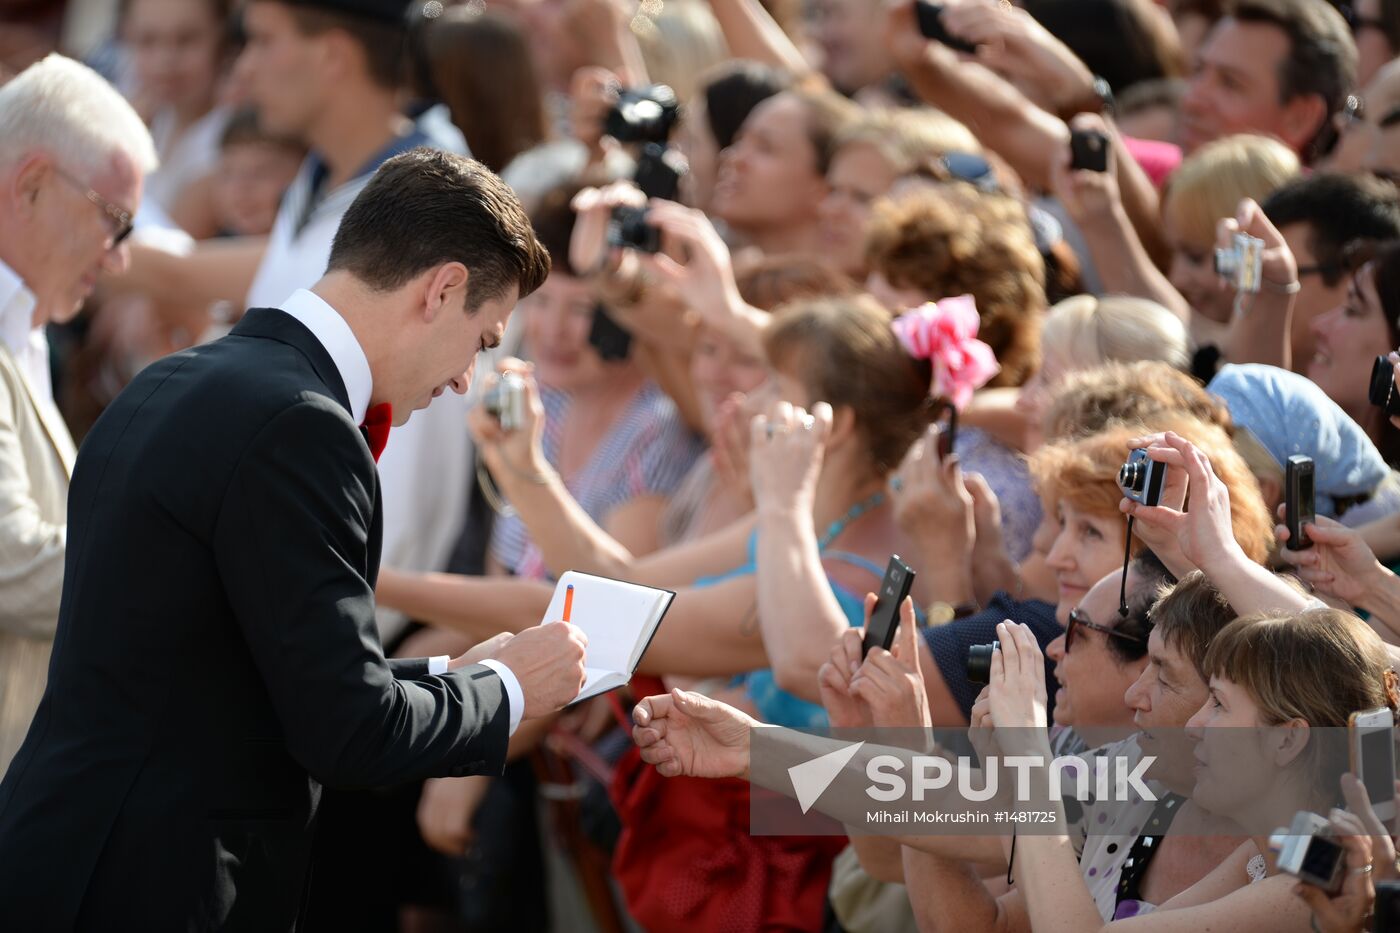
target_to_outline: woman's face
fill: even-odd
[[[872,203],[889,191],[896,178],[894,167],[874,146],[864,143],[854,143],[841,148],[833,158],[827,175],[828,193],[821,203],[819,211],[823,252],[827,259],[848,275],[859,277],[865,272],[864,240]]]
[[[1056,504],[1055,514],[1059,526],[1057,535],[1047,557],[1047,564],[1056,576],[1058,591],[1057,619],[1062,626],[1067,625],[1070,610],[1079,604],[1094,585],[1113,570],[1122,566],[1125,541],[1125,524],[1121,515],[1104,516],[1082,510],[1067,501]]]
[[[1059,686],[1055,696],[1054,720],[1058,725],[1082,727],[1125,726],[1131,722],[1131,711],[1124,700],[1125,694],[1139,676],[1146,664],[1146,658],[1126,664],[1108,648],[1108,641],[1115,636],[1079,625],[1076,629],[1072,649],[1066,650],[1066,635],[1059,636],[1047,646],[1046,653],[1055,663],[1055,676]],[[1088,621],[1110,627],[1118,626],[1117,602],[1122,572],[1110,572],[1094,585],[1077,607],[1077,613]],[[1134,572],[1130,572],[1128,583],[1130,591],[1138,585]]]
[[[1173,250],[1173,256],[1168,278],[1194,311],[1211,320],[1222,323],[1232,318],[1234,294],[1216,273],[1214,267],[1213,243],[1201,243],[1185,240],[1179,235],[1170,219],[1164,219],[1164,229]]]
[[[718,146],[710,130],[703,94],[697,94],[684,112],[684,116],[676,131],[675,140],[676,146],[686,158],[689,171],[680,179],[681,191],[686,204],[706,212],[711,208],[718,169],[719,151]]]
[[[1191,798],[1204,809],[1215,814],[1236,814],[1258,797],[1260,790],[1275,782],[1279,766],[1286,763],[1275,758],[1266,747],[1267,737],[1275,730],[1266,730],[1258,706],[1245,689],[1221,677],[1210,677],[1209,694],[1204,704],[1186,724],[1187,735],[1195,741],[1195,787]]]
[[[525,315],[524,336],[538,379],[542,384],[564,391],[573,391],[597,386],[608,375],[608,367],[589,342],[596,302],[589,288],[582,280],[556,271],[551,273],[542,287],[520,302]]]
[[[221,65],[221,43],[224,24],[216,18],[210,4],[193,0],[132,0],[124,24],[124,38],[129,49],[141,100],[154,108],[207,106],[214,93]]]
[[[806,105],[798,98],[785,92],[765,100],[750,113],[733,144],[721,153],[712,206],[714,213],[739,231],[800,227],[815,223],[817,208],[826,193],[826,182],[817,167],[817,154],[808,135]]]
[[[1305,374],[1342,408],[1350,413],[1367,411],[1369,375],[1375,357],[1394,349],[1375,287],[1373,266],[1366,265],[1354,276],[1343,304],[1314,318],[1311,330],[1315,345],[1314,357],[1306,365]]]
[[[691,359],[691,378],[697,390],[706,426],[710,426],[721,403],[734,393],[750,394],[768,379],[766,360],[747,354],[732,341],[710,328],[702,326],[697,336],[695,349]]]

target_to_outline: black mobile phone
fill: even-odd
[[[976,45],[949,33],[944,27],[941,20],[944,6],[923,0],[916,0],[916,15],[920,32],[924,37],[937,42],[957,51],[972,53],[976,51]]]
[[[892,555],[879,590],[877,602],[865,631],[862,649],[863,658],[874,646],[888,650],[892,644],[899,618],[899,607],[910,593],[916,574],[898,555]]]
[[[1091,130],[1074,130],[1071,134],[1070,142],[1071,156],[1071,168],[1075,170],[1085,170],[1104,173],[1107,169],[1108,138],[1105,134]]]
[[[949,402],[944,402],[935,422],[939,425],[938,446],[940,462],[954,453],[958,428],[958,414],[954,405]]]
[[[1285,518],[1290,537],[1285,546],[1291,550],[1304,550],[1312,547],[1313,543],[1307,535],[1306,526],[1315,522],[1315,510],[1314,461],[1306,455],[1291,455],[1286,465],[1285,500],[1286,511]]]

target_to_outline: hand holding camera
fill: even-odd
[[[505,359],[498,364],[498,374],[488,382],[479,401],[468,413],[468,427],[488,468],[501,485],[510,485],[515,478],[536,478],[552,472],[541,447],[544,424],[543,408],[529,365],[517,359]]]
[[[1351,933],[1365,929],[1376,902],[1376,892],[1372,869],[1372,840],[1355,816],[1345,811],[1333,810],[1331,822],[1316,814],[1300,811],[1289,828],[1277,830],[1270,838],[1270,846],[1275,852],[1279,870],[1300,878],[1293,890],[1312,910],[1314,928],[1327,933]]]
[[[931,729],[933,725],[922,674],[919,652],[919,637],[912,600],[906,596],[897,605],[898,623],[891,652],[877,647],[869,651],[851,683],[851,693],[867,704],[877,728],[918,728]],[[874,606],[867,596],[866,608],[867,626]]]
[[[998,744],[1005,755],[1027,755],[1042,754],[1048,761],[1048,720],[1044,657],[1033,633],[1028,626],[1007,620],[998,624],[996,646],[990,653],[988,692],[988,709],[992,724],[997,731]],[[974,646],[973,651],[986,646]],[[969,667],[972,666],[970,650]]]
[[[1171,432],[1130,440],[1134,449],[1118,476],[1125,498],[1119,508],[1136,519],[1138,533],[1151,548],[1174,541],[1185,559],[1198,568],[1221,568],[1247,561],[1235,540],[1228,488],[1215,474],[1208,457],[1191,442]],[[1165,476],[1158,475],[1159,468],[1166,467]],[[1189,494],[1190,508],[1184,509]]]
[[[1240,307],[1239,296],[1256,294],[1264,290],[1289,297],[1299,289],[1296,261],[1286,242],[1255,201],[1247,198],[1241,201],[1235,217],[1222,219],[1217,226],[1217,242],[1214,259],[1217,275],[1237,293],[1237,314]]]
[[[1373,365],[1368,390],[1369,401],[1374,406],[1382,408],[1393,424],[1400,428],[1400,394],[1396,389],[1396,378],[1400,371],[1400,354],[1393,352],[1385,355],[1377,356]]]
[[[977,540],[974,501],[966,486],[957,457],[944,455],[944,429],[933,424],[910,449],[888,484],[897,525],[918,544],[928,571],[936,578],[945,567],[948,574],[967,580],[971,572],[970,560]],[[942,593],[942,587],[934,586],[935,591]]]
[[[1071,135],[1065,150],[1051,160],[1051,182],[1055,193],[1076,223],[1091,226],[1096,224],[1105,225],[1113,222],[1115,213],[1123,210],[1110,128],[1098,114],[1079,114],[1071,122]]]

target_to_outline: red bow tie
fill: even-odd
[[[388,403],[380,403],[369,408],[366,414],[365,420],[361,426],[373,458],[377,463],[386,445],[392,423],[392,406]]]

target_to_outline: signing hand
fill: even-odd
[[[781,400],[774,403],[767,414],[753,417],[750,431],[750,479],[758,512],[811,515],[826,442],[831,433],[833,414],[830,404],[817,402],[810,413]]]
[[[659,773],[667,777],[686,776],[708,778],[747,777],[749,768],[750,730],[760,725],[757,720],[732,707],[696,693],[674,689],[670,693],[643,698],[633,709],[633,739],[639,747],[643,760],[656,766]]]
[[[496,658],[498,651],[508,643],[515,636],[511,632],[501,632],[479,643],[463,654],[449,661],[448,669],[453,671],[479,663],[483,660]]]
[[[515,636],[496,651],[495,659],[509,668],[519,682],[524,698],[523,718],[529,719],[553,713],[574,700],[582,688],[585,679],[584,662],[588,640],[582,630],[566,622],[556,621],[529,628]]]

